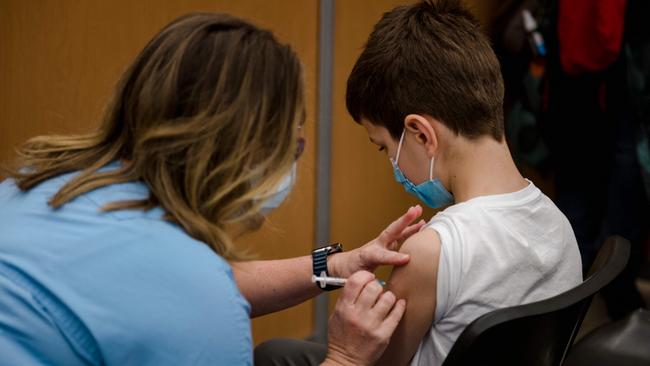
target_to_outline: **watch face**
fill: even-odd
[[[328,254],[330,254],[337,253],[342,251],[342,245],[339,243],[334,243],[328,247]]]
[[[337,253],[342,251],[342,245],[339,243],[335,243],[330,245],[319,248],[314,250],[315,253],[322,252],[329,254]]]

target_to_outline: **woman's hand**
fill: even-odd
[[[408,208],[406,213],[389,225],[378,237],[361,247],[348,252],[344,252],[332,255],[328,258],[329,273],[333,276],[346,278],[358,271],[363,270],[373,272],[379,265],[387,265],[400,266],[406,264],[410,259],[408,255],[399,253],[397,251],[402,243],[412,235],[418,232],[425,223],[422,219],[415,224],[411,224],[422,215],[422,208],[418,205]]]
[[[372,273],[364,271],[359,271],[349,277],[340,297],[336,304],[334,312],[329,321],[328,332],[328,355],[322,365],[350,365],[361,366],[374,364],[384,351],[405,310],[405,301],[396,299],[395,295],[389,291],[385,292]]]

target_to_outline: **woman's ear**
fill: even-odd
[[[433,127],[430,121],[422,115],[416,114],[410,114],[405,117],[404,123],[406,131],[414,135],[417,142],[423,145],[426,149],[430,156],[433,156],[438,144],[436,132]]]

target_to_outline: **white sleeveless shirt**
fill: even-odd
[[[479,197],[454,205],[435,215],[424,228],[436,230],[440,238],[441,248],[437,280],[437,302],[432,326],[422,340],[416,353],[411,361],[411,365],[441,365],[456,339],[468,324],[482,315],[495,309],[533,302],[548,298],[570,289],[582,282],[581,260],[575,236],[568,220],[549,198],[529,181],[529,186],[519,191],[511,193]]]

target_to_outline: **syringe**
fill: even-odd
[[[321,276],[312,275],[312,282],[317,283],[321,288],[325,288],[328,285],[343,287],[347,282],[347,278],[333,277],[326,276],[325,272],[321,272]],[[377,280],[380,284],[380,285],[385,286],[385,281]]]

